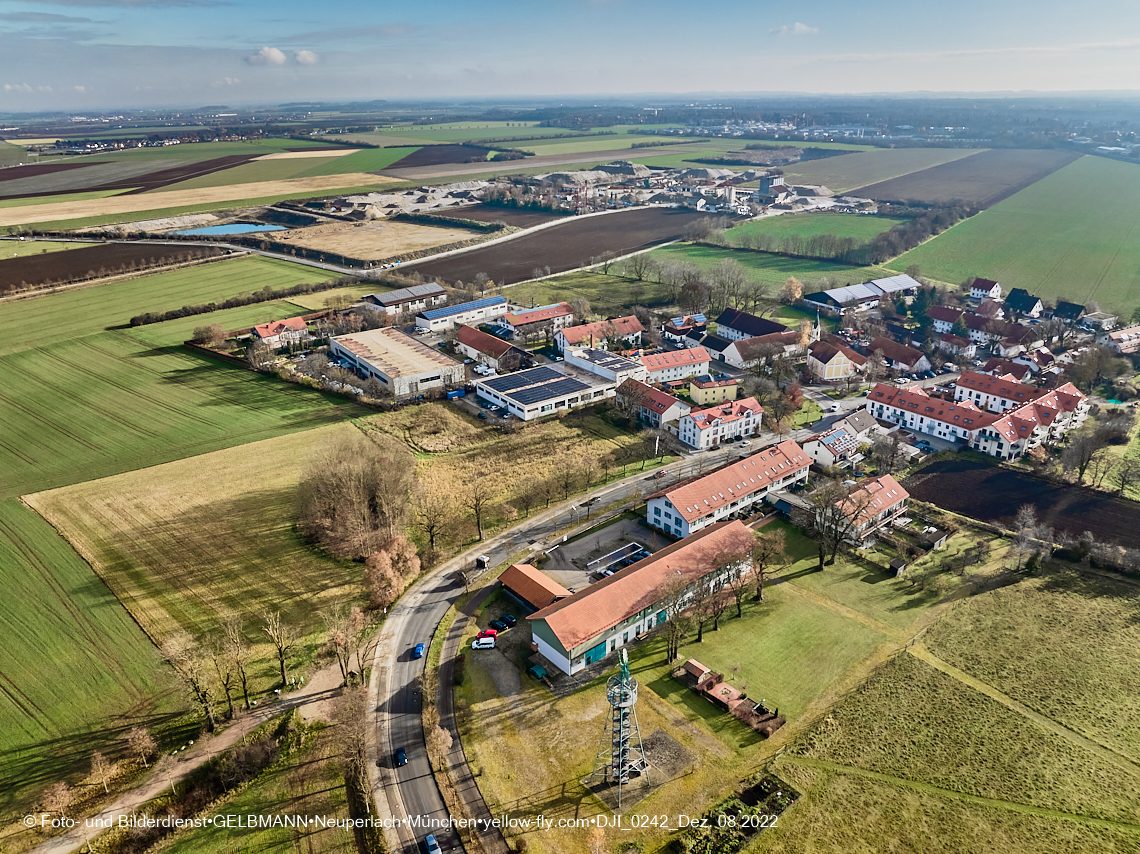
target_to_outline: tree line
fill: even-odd
[[[132,317],[128,323],[133,327],[152,324],[185,317],[207,314],[221,310],[277,300],[292,296],[323,291],[358,284],[359,280],[353,277],[341,277],[334,280],[318,283],[307,283],[275,289],[268,285],[261,290],[237,295],[220,302],[184,306],[163,312],[147,312]]]

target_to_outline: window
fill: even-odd
[[[655,507],[654,510],[654,515],[657,516],[661,516],[661,508],[659,507]],[[666,514],[667,516],[668,518],[668,514]]]

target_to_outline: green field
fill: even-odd
[[[924,274],[948,282],[962,282],[969,276],[983,276],[1000,281],[1005,291],[1021,286],[1047,300],[1061,298],[1079,303],[1095,300],[1104,308],[1129,314],[1140,302],[1140,205],[1140,166],[1091,156],[1085,156],[891,262],[898,271],[919,263]]]
[[[27,163],[29,159],[27,152],[23,147],[0,140],[0,167],[15,166],[21,163]]]
[[[713,247],[676,244],[652,250],[653,257],[663,264],[672,261],[691,261],[703,270],[710,270],[718,261],[728,258],[737,261],[748,269],[754,279],[769,285],[776,290],[783,286],[788,277],[794,276],[800,279],[806,287],[812,288],[822,279],[826,278],[830,283],[825,287],[836,287],[894,275],[893,271],[883,267],[855,267],[839,263],[787,257],[766,253],[735,251]]]
[[[0,776],[7,782],[0,789],[0,827],[7,823],[22,803],[26,813],[26,799],[87,762],[91,752],[121,738],[124,731],[137,724],[154,725],[181,706],[181,696],[159,661],[152,644],[90,567],[48,524],[18,500],[0,500],[0,583],[5,591],[0,601],[0,623],[5,629],[0,654]]]
[[[91,244],[67,241],[56,242],[52,241],[21,241],[13,239],[0,240],[0,259],[15,257],[22,257],[72,249],[89,247]]]
[[[135,339],[160,347],[172,347],[190,339],[195,328],[219,323],[226,331],[234,331],[251,327],[255,325],[308,313],[312,311],[286,299],[229,309],[132,328],[128,334]],[[323,292],[317,292],[306,296],[319,299]]]
[[[898,177],[978,153],[978,149],[941,149],[933,148],[881,149],[877,148],[842,156],[791,164],[783,168],[786,181],[790,184],[824,185],[836,193],[845,193],[857,188]]]
[[[112,197],[129,191],[122,189],[113,189],[111,190],[93,191],[54,195],[47,197],[42,196],[23,198],[6,199],[0,200],[0,208],[8,208],[23,207],[53,203],[71,202]]]
[[[725,234],[731,245],[739,245],[743,237],[757,235],[771,236],[776,238],[793,237],[811,237],[825,235],[854,239],[861,242],[866,242],[906,220],[897,218],[822,212],[765,217],[736,225]]]
[[[189,305],[222,300],[230,296],[257,291],[267,287],[278,288],[326,280],[329,274],[312,268],[257,256],[244,256],[157,274],[10,303],[3,307],[0,355],[32,348],[37,348],[110,329],[125,327],[132,316],[148,311],[161,312]],[[193,326],[214,322],[204,315]]]

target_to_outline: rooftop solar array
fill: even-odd
[[[588,390],[592,387],[578,380],[567,377],[556,381],[522,389],[512,393],[503,394],[524,407],[529,406],[541,401],[556,398],[584,390]]]
[[[539,367],[486,380],[482,384],[502,394],[521,387],[538,383],[551,381],[562,377],[563,375],[547,367]]]
[[[465,312],[495,305],[507,305],[506,297],[497,296],[484,298],[479,300],[452,306],[429,310],[421,313],[421,316],[428,320],[433,320]]]

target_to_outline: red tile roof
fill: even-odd
[[[500,575],[499,580],[503,586],[511,590],[523,599],[539,609],[545,608],[557,601],[572,595],[569,591],[530,564],[514,564]]]
[[[969,430],[976,430],[991,423],[996,416],[984,412],[968,401],[951,403],[938,398],[933,398],[917,387],[901,388],[880,383],[876,385],[868,395],[868,403],[879,403]]]
[[[621,337],[625,337],[644,332],[644,327],[634,315],[608,320],[564,328],[559,333],[568,344],[575,344],[586,341],[592,344],[603,341],[610,335]]]
[[[996,377],[991,375],[971,371],[967,371],[962,373],[957,382],[957,387],[979,392],[1019,403],[1025,403],[1041,397],[1045,392],[1039,388],[1019,382],[1010,375]]]
[[[781,480],[790,474],[810,467],[812,460],[795,441],[787,440],[743,459],[735,461],[707,475],[677,486],[663,492],[677,511],[687,522],[692,522],[743,497],[768,489],[773,482]]]
[[[695,347],[640,356],[640,360],[647,370],[651,372],[662,370],[671,367],[676,367],[709,363],[710,357],[704,347],[699,346]]]
[[[754,541],[753,534],[742,522],[733,520],[713,525],[658,552],[526,618],[544,621],[569,653],[637,613],[660,603],[663,587],[674,578],[680,578],[688,585],[715,570],[718,554],[750,552]]]
[[[499,359],[511,349],[512,345],[495,336],[466,325],[461,325],[457,332],[457,342],[470,347],[495,359]]]
[[[307,330],[307,325],[304,319],[300,317],[297,317],[284,320],[270,322],[253,327],[254,334],[259,338],[263,339],[277,336],[287,331],[294,331],[298,332]]]
[[[634,379],[627,379],[617,388],[616,395],[635,401],[637,405],[661,414],[680,402],[679,399],[661,390]]]
[[[544,306],[527,311],[515,313],[507,313],[503,319],[512,326],[517,326],[549,320],[574,314],[568,303],[558,303],[552,305]]]
[[[864,521],[890,509],[910,497],[908,492],[889,474],[863,482],[850,492],[847,500],[842,506],[848,515],[855,514],[854,523],[860,526]]]
[[[719,403],[714,406],[703,409],[690,411],[687,417],[691,418],[698,430],[704,430],[718,423],[723,424],[730,423],[750,415],[761,414],[764,410],[753,396],[744,399]]]

